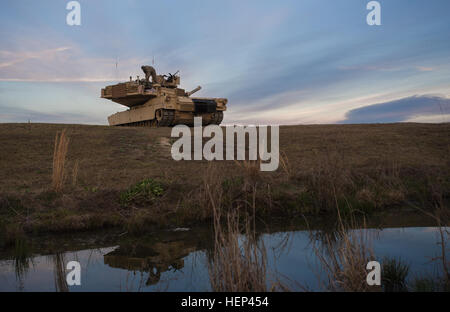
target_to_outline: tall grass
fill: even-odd
[[[65,259],[64,255],[60,253],[56,253],[56,254],[52,256],[53,260],[54,274],[55,290],[58,292],[68,292],[69,290],[66,280],[65,267]]]
[[[213,257],[208,266],[211,285],[213,291],[251,292],[256,291],[267,291],[266,276],[266,268],[267,264],[266,253],[263,242],[257,240],[254,233],[250,228],[250,223],[246,220],[243,230],[243,235],[241,235],[241,228],[239,224],[239,216],[237,213],[229,212],[226,217],[226,222],[222,227],[220,214],[217,210],[214,214],[214,230],[215,244]]]
[[[27,242],[24,238],[18,237],[16,239],[14,253],[14,265],[17,282],[18,280],[19,288],[21,291],[24,287],[24,279],[30,267],[33,263],[30,255],[30,251],[29,246]]]
[[[249,213],[245,212],[244,215],[240,215],[240,205],[235,206],[225,207],[222,199],[223,195],[223,189],[221,184],[217,182],[217,178],[214,174],[214,168],[209,167],[204,179],[205,195],[208,201],[208,206],[212,211],[212,215],[214,230],[214,249],[213,254],[208,264],[209,274],[211,286],[213,291],[225,292],[238,292],[267,291],[266,276],[266,268],[267,264],[266,251],[263,242],[257,239],[255,229],[255,224],[250,221]],[[249,174],[249,178],[253,180],[254,164],[244,163],[242,168]],[[255,203],[253,200],[252,205],[255,210]]]
[[[79,162],[80,161],[76,160],[72,170],[72,186],[76,186],[77,182],[79,166]]]
[[[450,231],[447,229],[450,224],[450,209],[448,209],[446,197],[448,197],[448,192],[447,190],[448,184],[446,176],[442,176],[440,172],[435,175],[427,177],[427,183],[428,191],[427,193],[431,198],[427,201],[432,203],[433,208],[432,212],[424,209],[420,206],[409,202],[409,205],[431,218],[434,219],[438,230],[438,240],[437,244],[440,246],[439,255],[431,259],[433,262],[437,262],[439,266],[439,276],[417,279],[415,283],[429,284],[428,281],[433,281],[435,285],[432,286],[441,290],[450,291],[450,260],[448,256],[450,250],[449,245]],[[421,204],[425,207],[425,202]]]
[[[409,272],[409,265],[399,259],[385,258],[382,262],[381,287],[369,286],[366,282],[367,273],[365,269],[368,262],[376,259],[371,244],[371,238],[364,221],[362,225],[356,223],[354,215],[347,216],[347,223],[342,220],[338,202],[335,196],[337,210],[338,226],[337,230],[332,233],[321,234],[310,231],[311,240],[314,252],[319,262],[319,267],[325,275],[325,281],[319,275],[320,288],[332,291],[376,291],[383,290],[387,292],[395,292],[412,290],[449,291],[450,283],[448,252],[448,238],[450,234],[446,227],[449,223],[449,211],[446,207],[441,193],[436,201],[434,214],[421,209],[420,210],[436,220],[438,230],[440,251],[439,255],[430,260],[440,263],[440,275],[418,278],[409,285],[407,279]]]
[[[65,165],[66,159],[69,143],[69,139],[66,135],[66,131],[65,129],[61,132],[56,134],[55,141],[53,159],[52,187],[54,191],[58,192],[62,190],[65,176]]]
[[[405,263],[400,259],[391,258],[387,258],[383,260],[382,267],[382,286],[386,292],[400,292],[407,291],[406,279],[408,275],[409,271],[409,265]]]
[[[289,161],[288,157],[284,151],[281,151],[280,154],[280,161],[281,169],[283,170],[286,180],[288,180],[291,178],[292,174],[292,168],[289,162]]]
[[[435,219],[436,219],[439,232],[439,239],[438,243],[440,246],[440,255],[432,259],[434,261],[438,261],[440,264],[442,272],[442,277],[440,278],[442,287],[442,289],[446,291],[450,291],[450,259],[448,259],[449,248],[448,245],[448,241],[450,237],[450,231],[444,226],[449,224],[449,211],[445,208],[443,202],[435,214]]]
[[[352,219],[352,226],[347,226],[343,221],[338,211],[338,228],[334,235],[326,233],[318,240],[316,235],[311,231],[312,246],[320,267],[325,276],[325,280],[319,276],[319,283],[322,288],[331,291],[343,291],[348,292],[373,291],[374,287],[368,285],[366,281],[367,275],[366,267],[367,263],[375,259],[369,235],[364,226],[359,230],[350,230],[356,226],[354,219]]]
[[[247,160],[239,161],[235,160],[234,162],[239,168],[242,173],[246,183],[250,185],[252,185],[258,182],[261,178],[261,173],[260,169],[261,161],[259,160]]]
[[[239,220],[239,214],[234,212],[229,212],[226,216],[226,221],[224,226],[221,222],[221,216],[219,212],[215,210],[214,217],[214,231],[215,243],[214,252],[208,267],[211,285],[213,291],[226,292],[260,292],[267,291],[266,274],[267,261],[265,248],[262,241],[256,239],[255,234],[251,229],[250,222],[246,220],[242,229],[243,235],[241,235],[241,228]]]

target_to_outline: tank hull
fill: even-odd
[[[127,111],[119,112],[108,117],[109,125],[114,126],[173,126],[177,124],[182,124],[190,126],[194,125],[194,117],[198,116],[202,118],[204,125],[213,124],[220,124],[223,119],[223,113],[226,109],[226,99],[220,98],[193,98],[182,96],[177,96],[171,97],[167,95],[155,97],[148,100],[143,104],[130,107]]]

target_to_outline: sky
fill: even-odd
[[[450,122],[450,0],[381,0],[381,26],[369,26],[366,21],[368,0],[285,0],[277,1],[255,0],[168,0],[160,1],[138,0],[79,0],[81,7],[81,26],[69,26],[66,22],[68,0],[35,0],[2,1],[0,13],[0,122],[33,122],[107,124],[107,116],[127,108],[100,97],[100,88],[143,74],[140,69],[143,64],[154,65],[159,74],[180,71],[182,87],[189,90],[201,85],[203,89],[195,96],[228,98],[228,110],[225,115],[224,123],[257,124],[299,124],[411,122]]]

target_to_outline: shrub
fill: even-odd
[[[385,291],[390,292],[398,292],[407,290],[406,285],[406,278],[409,272],[409,265],[405,263],[398,259],[389,258],[384,260],[382,264],[382,284]]]
[[[146,179],[134,185],[125,191],[120,194],[120,204],[123,206],[127,206],[131,204],[142,205],[148,204],[153,202],[156,198],[162,196],[164,191],[163,186],[158,182],[150,178],[151,179]]]

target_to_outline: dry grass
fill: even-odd
[[[63,254],[59,253],[55,254],[55,255],[51,256],[53,263],[53,272],[54,276],[55,290],[58,292],[68,292],[69,290],[66,280],[65,259]]]
[[[64,182],[65,176],[65,170],[66,160],[68,149],[69,143],[69,139],[66,135],[66,128],[60,132],[56,134],[54,147],[53,160],[52,188],[54,191],[59,192],[62,190]]]
[[[210,163],[204,175],[201,203],[203,211],[210,211],[212,215],[214,234],[214,249],[208,265],[211,286],[213,291],[226,292],[238,292],[267,291],[266,274],[266,254],[263,242],[256,239],[255,226],[250,221],[250,215],[244,207],[249,205],[253,207],[253,221],[255,216],[255,201],[247,202],[242,200],[242,196],[236,197],[232,188],[226,187],[222,184],[223,178],[220,174],[220,167],[216,164]],[[259,178],[259,163],[255,161],[247,161],[239,162],[235,161],[236,166],[245,173],[245,182],[239,187],[242,191],[247,183],[255,183]]]
[[[66,159],[71,163],[78,159],[84,170],[79,171],[77,181],[83,185],[90,185],[92,178],[99,176],[98,184],[105,189],[124,189],[137,182],[146,178],[168,176],[175,182],[195,187],[202,183],[202,173],[206,166],[205,162],[195,161],[173,161],[168,151],[160,147],[160,138],[170,136],[170,129],[119,128],[95,126],[37,124],[0,124],[0,137],[3,147],[0,151],[0,189],[11,194],[25,188],[35,193],[46,188],[52,182],[45,176],[52,177],[52,153],[55,141],[55,133],[67,129],[70,133],[70,153]],[[329,153],[341,154],[342,168],[351,168],[357,171],[369,169],[384,165],[383,160],[390,159],[396,162],[399,168],[416,168],[423,165],[444,170],[448,164],[447,160],[450,124],[437,125],[413,124],[389,124],[387,125],[346,125],[298,126],[280,127],[280,148],[285,153],[280,155],[280,167],[277,173],[269,175],[276,178],[277,174],[285,180],[283,157],[287,157],[292,178],[297,178],[302,174],[307,174]],[[224,161],[223,175],[239,174],[239,168],[229,161]]]
[[[209,263],[209,272],[211,285],[213,291],[226,292],[260,292],[267,291],[266,274],[266,268],[267,262],[265,249],[262,241],[256,240],[255,233],[251,230],[250,222],[246,220],[242,230],[239,220],[240,215],[236,212],[229,212],[226,216],[225,228],[221,225],[222,219],[220,213],[215,210],[214,217],[214,225],[215,245],[212,259]]]
[[[214,233],[214,247],[208,266],[211,286],[213,291],[226,292],[254,292],[277,291],[289,291],[288,287],[278,278],[277,274],[272,274],[275,278],[273,282],[268,280],[267,258],[266,249],[263,241],[256,231],[256,219],[260,210],[257,210],[259,193],[263,190],[258,189],[258,183],[262,183],[259,171],[259,162],[236,162],[236,166],[244,173],[243,181],[234,187],[222,183],[224,177],[219,174],[221,171],[217,164],[210,164],[204,175],[203,199],[202,206],[204,211],[211,210]]]
[[[291,165],[289,163],[289,159],[285,152],[284,151],[280,151],[280,156],[279,161],[280,159],[280,164],[281,168],[285,174],[285,175],[288,181],[292,176],[292,174],[293,174]]]
[[[334,291],[378,291],[383,290],[388,292],[395,291],[406,291],[411,288],[406,279],[409,271],[409,266],[398,259],[385,258],[382,262],[382,287],[370,286],[366,283],[367,272],[365,267],[369,261],[377,260],[373,252],[370,233],[367,229],[364,217],[362,223],[358,223],[352,212],[347,216],[346,221],[342,219],[336,193],[334,194],[337,217],[337,228],[334,232],[326,233],[309,231],[314,252],[319,262],[319,271],[318,275],[320,287],[325,290]],[[446,206],[442,184],[439,175],[429,179],[428,186],[434,190],[430,192],[434,198],[433,202],[435,206],[433,211],[428,211],[417,206],[412,205],[430,219],[434,219],[438,229],[439,239],[437,243],[441,249],[439,255],[430,260],[439,263],[438,275],[416,279],[416,283],[421,283],[422,287],[446,291],[450,290],[450,277],[449,273],[450,263],[447,257],[448,253],[448,241],[450,234],[447,228],[450,220],[450,211]],[[396,182],[397,173],[395,169],[384,177],[389,183]],[[324,281],[320,272],[325,273]]]
[[[336,232],[332,235],[328,233],[319,238],[311,231],[311,236],[313,249],[319,262],[320,268],[326,277],[325,281],[318,275],[320,287],[325,290],[332,291],[358,292],[380,290],[367,284],[366,279],[367,275],[366,266],[368,262],[376,260],[371,245],[371,240],[365,226],[360,227],[358,230],[350,230],[356,228],[354,223],[352,226],[346,226],[339,215],[338,220],[339,224]]]
[[[241,216],[239,213],[239,207],[226,211],[220,200],[221,196],[207,184],[206,190],[213,213],[214,237],[215,242],[213,255],[209,265],[209,272],[211,285],[213,291],[226,292],[248,292],[267,291],[266,274],[266,266],[267,264],[265,248],[263,242],[257,240],[254,225],[251,225],[248,214]],[[241,227],[240,217],[244,218],[243,226]],[[225,225],[221,224],[225,221]]]
[[[247,160],[239,161],[235,160],[234,162],[242,173],[243,173],[243,177],[245,178],[247,183],[253,184],[257,182],[257,181],[261,179],[261,172],[260,168],[261,162],[260,160]]]
[[[79,166],[79,162],[80,161],[76,160],[72,170],[72,186],[76,186],[77,182]]]
[[[450,212],[442,198],[442,192],[440,197],[439,195],[438,205],[433,215],[436,221],[439,232],[439,240],[438,244],[440,245],[440,255],[433,259],[433,261],[437,261],[441,264],[442,276],[441,280],[442,280],[443,287],[446,291],[450,291],[450,260],[448,257],[449,251],[450,253],[450,248],[448,247],[450,235],[450,231],[445,226],[450,224]]]
[[[436,282],[438,289],[450,291],[450,260],[448,257],[450,250],[449,246],[450,232],[447,227],[450,225],[450,211],[445,200],[445,195],[442,182],[442,177],[438,175],[433,177],[428,177],[428,186],[431,190],[432,197],[432,201],[434,204],[434,211],[429,211],[425,210],[419,206],[413,205],[414,208],[434,220],[438,229],[439,239],[437,243],[440,247],[440,251],[439,255],[431,259],[433,261],[439,263],[441,276],[432,278],[438,282]]]
[[[434,201],[433,190],[425,189],[424,177],[440,172],[449,173],[448,150],[450,124],[435,125],[413,124],[363,125],[286,126],[280,128],[280,168],[275,172],[260,172],[258,161],[181,161],[175,162],[166,148],[161,146],[161,138],[169,138],[171,129],[119,128],[95,126],[35,124],[0,124],[0,139],[4,145],[0,152],[0,216],[0,232],[5,231],[5,225],[14,224],[25,231],[82,230],[114,226],[134,227],[137,222],[145,226],[185,226],[212,220],[212,208],[207,188],[217,204],[228,208],[232,207],[253,215],[253,207],[258,218],[267,220],[300,218],[304,215],[335,215],[338,207],[344,217],[349,208],[366,213],[394,210],[412,202],[428,210]],[[164,193],[158,201],[136,205],[126,209],[119,204],[120,194],[145,179],[157,180],[165,186]],[[449,190],[448,178],[443,180],[443,200],[448,202]],[[70,153],[67,153],[68,139],[65,130],[70,131]],[[63,188],[68,177],[72,186]],[[60,192],[48,192],[49,185]]]

